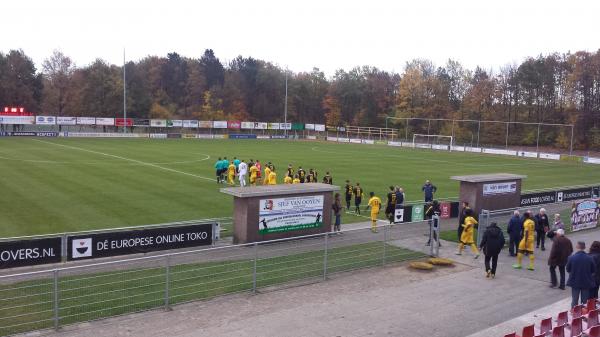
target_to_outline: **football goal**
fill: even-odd
[[[452,151],[453,143],[453,136],[437,135],[415,134],[413,136],[413,148],[423,148]]]

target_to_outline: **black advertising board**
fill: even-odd
[[[57,132],[37,132],[23,131],[19,131],[17,132],[5,132],[6,137],[7,136],[20,136],[39,137],[58,137],[59,133]]]
[[[412,218],[412,206],[409,205],[407,206],[397,204],[395,207],[394,219],[394,223],[396,223],[411,222]]]
[[[582,188],[563,190],[557,192],[557,202],[569,201],[592,198],[592,187],[585,187],[587,188]]]
[[[61,262],[61,237],[51,238],[0,242],[0,269],[37,265]]]
[[[556,191],[545,191],[547,192],[530,193],[521,195],[520,200],[520,206],[523,207],[532,206],[550,203],[556,203]]]
[[[133,125],[136,126],[150,126],[150,120],[148,119],[137,119],[137,118],[133,120]]]
[[[142,253],[165,250],[211,245],[213,240],[213,223],[204,223],[191,225],[172,227],[125,231],[106,232],[86,235],[70,236],[67,239],[67,261],[79,260]]]

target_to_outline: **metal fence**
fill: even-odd
[[[417,225],[408,230],[406,224],[380,226],[378,233],[372,233],[370,228],[351,229],[340,233],[329,233],[240,245],[234,245],[97,263],[86,265],[65,267],[35,272],[0,276],[0,336],[41,329],[58,328],[64,325],[124,314],[159,308],[169,309],[171,305],[240,292],[254,292],[301,282],[325,280],[330,275],[362,268],[379,266],[422,257],[422,253],[407,250],[398,246],[398,240],[412,230],[422,231],[422,227]]]
[[[561,202],[559,203],[553,203],[533,206],[513,208],[493,211],[483,210],[479,216],[479,224],[477,232],[477,244],[479,245],[484,232],[491,223],[495,222],[502,230],[505,234],[510,219],[513,215],[515,210],[519,210],[521,215],[528,210],[532,210],[534,214],[538,213],[540,208],[545,208],[551,227],[553,223],[554,214],[560,214],[566,230],[570,230],[567,221],[570,217],[570,213],[573,202]]]

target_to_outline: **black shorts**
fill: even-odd
[[[217,177],[221,175],[221,170],[219,169],[216,170],[216,175]]]
[[[355,198],[355,205],[357,205],[357,206],[361,204],[362,202],[362,198]]]
[[[345,197],[346,201],[349,201],[347,202],[351,201],[352,197],[352,195],[350,194],[346,194]]]

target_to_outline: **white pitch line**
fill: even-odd
[[[214,179],[205,177],[185,172],[165,167],[150,163],[128,158],[106,153],[91,150],[83,148],[77,147],[46,141],[35,139],[32,140],[39,142],[53,145],[72,149],[87,152],[105,156],[111,157],[144,165],[171,172],[185,175],[201,179],[212,181],[217,181]]]

